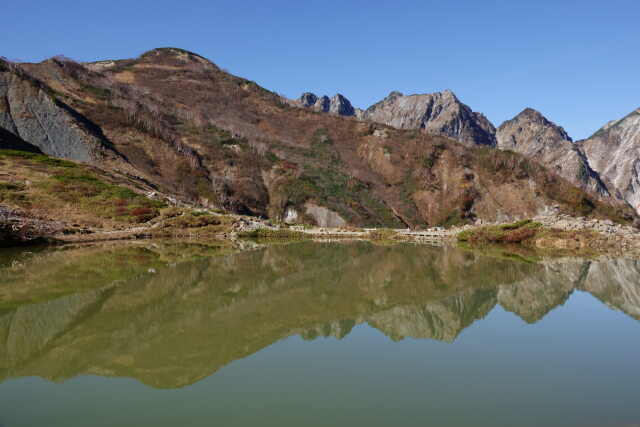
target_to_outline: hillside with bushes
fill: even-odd
[[[0,147],[23,149],[82,162],[111,175],[115,183],[135,182],[135,187],[168,196],[191,205],[291,222],[325,225],[348,224],[358,226],[419,228],[467,223],[479,219],[495,221],[528,218],[542,211],[555,211],[576,216],[611,218],[622,223],[636,220],[634,210],[624,203],[598,199],[522,155],[488,146],[476,147],[441,136],[408,129],[398,129],[368,120],[325,113],[300,106],[245,79],[231,75],[199,55],[172,47],[148,51],[137,58],[82,64],[60,56],[35,64],[0,63]],[[63,204],[66,193],[96,192],[86,177],[66,176],[64,172],[54,172],[50,189]],[[122,207],[131,218],[150,216],[156,208],[152,205]],[[19,190],[5,190],[1,205],[16,206]],[[15,160],[6,161],[0,170],[7,173]],[[82,210],[84,205],[73,202],[66,205]]]

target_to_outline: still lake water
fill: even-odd
[[[227,246],[141,242],[134,244],[107,244],[68,248],[0,251],[0,426],[149,426],[482,425],[635,425],[640,421],[640,261],[621,259],[549,259],[531,263],[529,258],[486,256],[453,248],[406,244],[387,246],[361,242],[337,243],[298,243],[239,251]]]

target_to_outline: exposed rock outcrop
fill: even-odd
[[[531,108],[527,108],[515,117],[499,126],[496,133],[498,148],[518,152],[533,160],[538,162],[563,177],[576,186],[599,196],[610,196],[609,191],[598,174],[591,167],[586,157],[568,135],[563,128],[548,120],[539,112]]]
[[[86,162],[93,162],[104,156],[106,149],[106,144],[90,130],[79,115],[56,101],[36,85],[10,72],[0,72],[0,141],[0,148],[12,148],[38,150],[48,155]]]
[[[318,226],[323,227],[343,227],[347,226],[347,222],[337,213],[323,206],[317,205],[308,201],[305,205],[306,214],[313,218]]]
[[[308,107],[321,112],[337,114],[343,116],[356,116],[360,114],[360,110],[355,109],[347,98],[340,94],[336,94],[330,98],[326,96],[318,97],[315,94],[307,92],[302,95],[298,100],[303,106]]]
[[[362,117],[400,129],[420,129],[427,133],[449,137],[469,145],[496,145],[495,128],[484,115],[474,112],[466,105],[460,102],[451,90],[427,94],[405,96],[398,92],[391,92],[386,98],[370,107],[362,113]]]
[[[606,177],[621,194],[627,202],[640,212],[640,108],[622,119],[614,122],[610,122],[589,138],[579,142],[591,165],[601,176]]]

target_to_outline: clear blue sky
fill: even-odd
[[[483,112],[497,126],[530,105],[566,129],[576,139],[586,137],[606,122],[625,115],[640,106],[640,1],[636,0],[548,0],[526,1],[508,0],[406,1],[309,1],[303,0],[275,1],[114,1],[100,2],[61,0],[10,1],[3,6],[3,34],[0,38],[0,56],[34,62],[60,53],[81,61],[133,57],[154,47],[173,46],[197,52],[234,74],[249,78],[269,89],[294,98],[307,91],[324,94],[344,93],[356,107],[367,107],[396,89],[408,95],[450,89],[475,110]]]

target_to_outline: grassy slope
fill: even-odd
[[[0,150],[0,203],[53,216],[57,218],[69,214],[71,218],[77,217],[82,222],[108,228],[120,224],[133,224],[145,222],[158,216],[165,204],[159,201],[151,200],[127,187],[113,183],[115,176],[110,176],[94,168],[71,161],[58,159],[36,154],[10,150]]]
[[[150,199],[139,193],[145,189],[129,178],[75,162],[48,157],[43,155],[11,150],[0,150],[0,205],[14,210],[20,216],[37,221],[54,221],[61,224],[56,231],[66,234],[103,231],[126,230],[136,226],[145,225],[148,221],[161,222],[160,229],[169,228],[174,231],[184,229],[197,229],[212,232],[225,231],[232,222],[230,217],[199,212],[193,212],[183,208],[171,207],[160,201]],[[10,222],[0,222],[0,238],[5,244],[26,239],[13,231]]]

